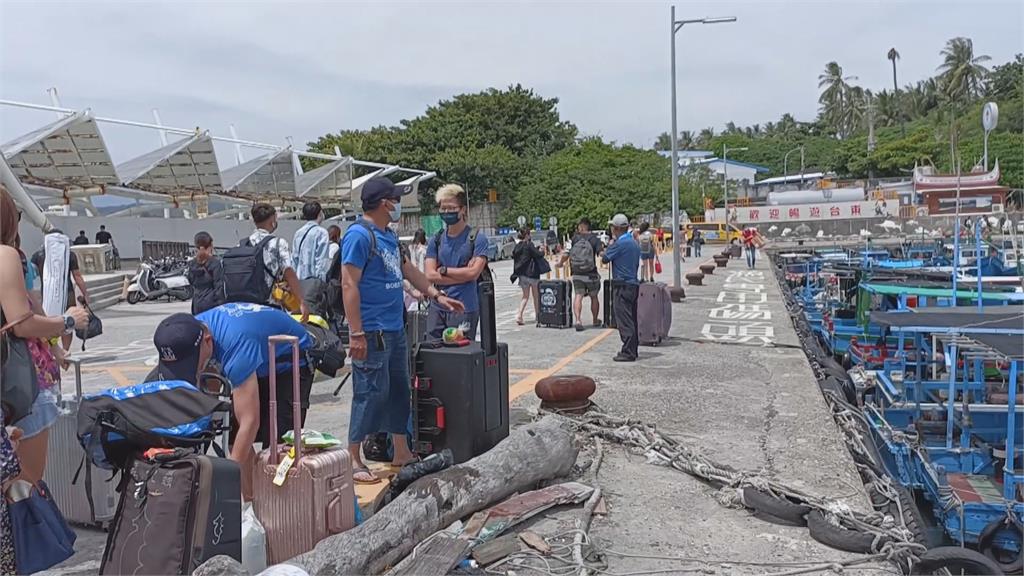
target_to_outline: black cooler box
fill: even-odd
[[[541,280],[538,285],[539,309],[538,322],[541,326],[561,328],[571,327],[573,323],[572,300],[572,283],[567,280]]]

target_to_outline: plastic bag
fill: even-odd
[[[250,502],[245,502],[242,509],[242,540],[241,561],[246,570],[251,574],[258,574],[267,568],[266,535],[264,528],[257,518]]]
[[[313,430],[302,430],[302,442],[304,448],[317,449],[323,449],[336,447],[343,445],[339,439],[328,433],[323,433]],[[294,445],[294,432],[290,430],[282,436],[282,440],[289,445]]]

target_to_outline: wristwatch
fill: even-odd
[[[63,334],[71,334],[74,332],[75,324],[75,319],[71,316],[67,314],[63,314],[64,326]]]
[[[448,270],[446,266],[440,266],[437,270],[440,275],[442,276],[446,276]]]

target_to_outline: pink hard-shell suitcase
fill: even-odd
[[[269,384],[269,439],[278,440],[277,421],[275,344],[281,342],[292,344],[292,364],[294,389],[295,461],[281,486],[273,483],[281,457],[288,453],[288,446],[273,444],[258,455],[253,481],[253,504],[256,515],[266,531],[268,565],[280,563],[311,550],[320,540],[355,526],[355,502],[350,455],[344,447],[303,453],[301,438],[301,405],[298,338],[292,336],[283,335],[269,337],[270,355]]]
[[[639,345],[658,345],[668,337],[672,319],[672,311],[670,294],[667,284],[660,282],[648,282],[640,285],[637,304],[637,324]]]

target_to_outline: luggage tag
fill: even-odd
[[[294,447],[289,449],[288,454],[284,456],[278,466],[272,483],[277,486],[282,486],[286,479],[288,471],[294,463],[295,453]]]

